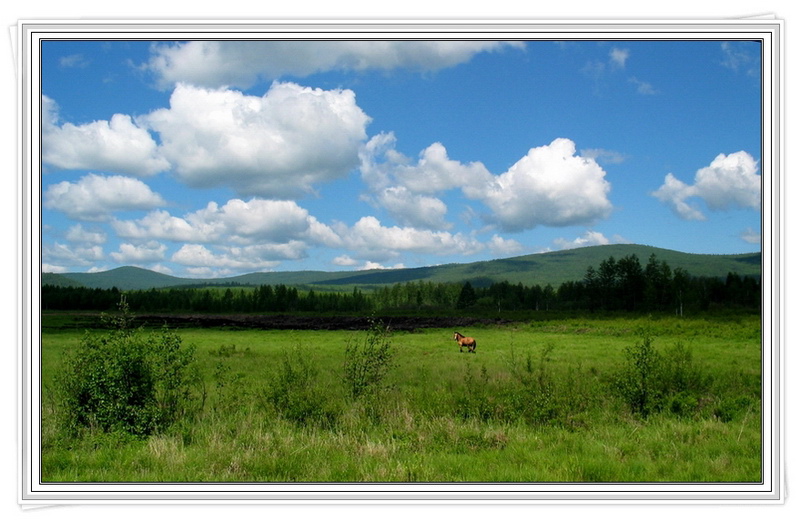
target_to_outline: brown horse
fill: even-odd
[[[469,353],[470,352],[475,353],[477,343],[475,339],[471,337],[466,337],[455,331],[454,336],[454,340],[458,341],[459,347],[459,351],[463,353],[463,347],[467,347]]]

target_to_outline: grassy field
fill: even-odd
[[[45,385],[42,413],[42,480],[46,482],[551,482],[757,482],[761,480],[761,356],[759,316],[740,315],[722,318],[631,317],[563,319],[471,328],[463,333],[478,339],[477,354],[460,353],[449,328],[395,333],[386,338],[391,354],[385,377],[356,396],[345,371],[351,347],[367,345],[370,333],[345,331],[273,331],[214,329],[178,329],[182,344],[194,346],[197,367],[202,378],[195,414],[146,437],[89,429],[69,434],[62,426],[54,379],[63,369],[64,353],[79,348],[84,331],[44,327],[42,338],[42,374]],[[633,379],[649,349],[658,353],[661,388],[651,381],[653,403],[636,402]],[[69,323],[53,316],[51,325]]]

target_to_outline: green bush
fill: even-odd
[[[462,419],[469,419],[471,418],[484,421],[496,418],[498,413],[498,402],[490,387],[491,386],[487,369],[485,365],[482,366],[479,377],[474,376],[470,365],[467,365],[465,372],[463,393],[459,394],[455,397],[455,412]]]
[[[285,351],[268,385],[265,394],[267,402],[285,418],[299,424],[310,424],[324,427],[331,426],[335,421],[337,414],[330,396],[330,391],[325,389],[320,385],[318,369],[311,363],[309,354],[301,350]]]
[[[694,363],[691,351],[680,342],[662,352],[657,350],[649,336],[644,336],[641,342],[625,349],[625,366],[614,378],[612,386],[634,413],[646,417],[651,414],[666,409],[679,416],[690,416],[700,408],[701,398],[710,388],[712,378]]]
[[[538,362],[534,362],[532,354],[528,353],[523,367],[521,368],[514,362],[511,369],[512,373],[520,384],[518,391],[512,396],[513,410],[518,411],[524,420],[531,424],[543,424],[554,420],[559,413],[558,396],[556,392],[556,379],[553,373],[551,362],[551,355],[555,348],[554,344],[548,344],[541,349],[538,358]]]
[[[344,381],[348,394],[354,400],[366,395],[375,395],[385,387],[384,380],[392,366],[393,352],[391,346],[389,329],[379,322],[373,321],[363,341],[355,340],[349,340],[345,348]]]
[[[104,316],[103,320],[113,328],[103,335],[87,332],[76,351],[67,353],[63,373],[56,379],[56,387],[60,402],[60,414],[66,426],[73,434],[84,428],[95,429],[105,432],[121,431],[138,436],[145,436],[168,427],[197,409],[200,404],[196,393],[199,377],[194,360],[194,346],[182,347],[180,336],[166,329],[148,334],[141,328],[134,328],[124,299],[120,304],[121,313],[117,316]]]
[[[662,376],[663,360],[662,355],[655,349],[649,336],[645,336],[641,342],[631,347],[625,347],[625,365],[621,371],[614,380],[613,387],[635,414],[639,414],[645,417],[660,409],[663,405],[664,393]]]

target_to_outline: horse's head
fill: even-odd
[[[458,341],[459,337],[463,337],[458,332],[454,332],[454,335],[453,339]]]

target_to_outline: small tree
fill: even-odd
[[[119,304],[120,314],[100,317],[112,330],[102,335],[87,332],[76,351],[67,354],[64,363],[64,370],[57,380],[62,416],[68,428],[75,433],[82,428],[99,429],[103,431],[122,431],[138,436],[145,436],[169,426],[196,408],[198,403],[195,391],[199,382],[199,376],[194,361],[194,346],[183,347],[179,336],[165,328],[158,332],[146,334],[142,328],[133,328],[133,317],[123,296]]]
[[[631,347],[625,347],[625,366],[615,379],[613,384],[617,392],[629,406],[633,412],[645,417],[659,409],[663,395],[661,377],[663,361],[661,355],[652,344],[652,339],[646,335],[641,342]]]
[[[390,369],[393,355],[389,338],[391,333],[383,324],[377,321],[372,321],[364,342],[352,341],[348,342],[345,349],[344,378],[348,393],[353,399],[357,399],[365,395],[377,393],[381,388],[385,377]]]

